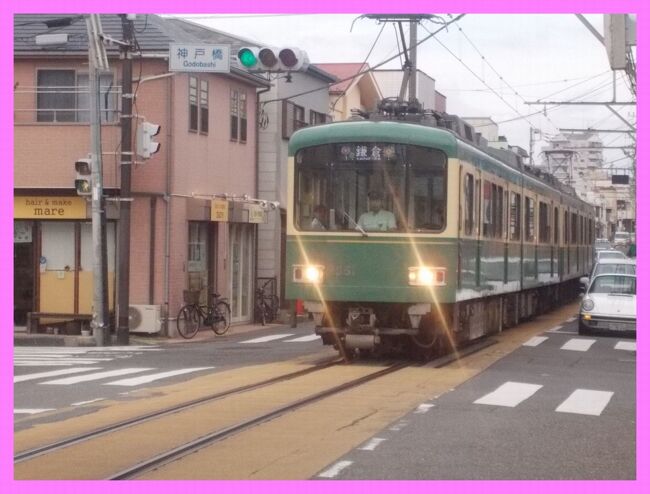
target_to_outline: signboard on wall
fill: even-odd
[[[254,204],[247,204],[247,208],[249,212],[249,217],[248,219],[249,223],[264,223],[265,218],[263,209],[260,205]]]
[[[229,222],[229,204],[227,200],[223,199],[212,199],[211,204],[211,221],[224,222]]]
[[[45,196],[14,196],[14,218],[19,219],[27,219],[46,220],[59,219],[63,220],[78,219],[87,219],[86,209],[87,203],[85,198],[76,196],[65,197],[53,196],[49,197]]]
[[[230,45],[214,45],[200,44],[172,43],[169,48],[169,71],[194,72],[205,72],[226,73],[230,72]]]

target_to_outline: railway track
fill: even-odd
[[[242,386],[229,390],[209,395],[203,397],[132,418],[79,434],[65,439],[17,453],[14,457],[14,463],[26,461],[78,443],[143,423],[150,420],[168,415],[229,396],[257,389],[290,379],[306,375],[341,363],[341,359],[335,360],[316,365],[310,368],[279,376],[260,382]]]
[[[406,362],[394,363],[376,370],[376,366],[339,366],[343,361],[336,359],[305,369],[185,402],[138,416],[18,453],[14,457],[16,478],[33,479],[68,478],[99,478],[117,480],[134,478],[225,439],[324,399],[360,386],[414,365]],[[256,399],[252,397],[266,389],[266,397],[260,397],[258,401],[267,401],[270,389],[289,386],[300,387],[299,382],[318,376],[336,365],[339,370],[319,379],[321,383],[333,384],[311,393],[319,384],[301,384],[305,390],[295,399],[282,400],[277,406],[255,411],[242,417],[233,417],[210,426],[210,420],[221,415],[228,416],[227,410],[248,410],[248,404]],[[439,358],[430,363],[435,369],[444,366],[486,346],[486,342],[461,350],[456,354]],[[113,452],[106,456],[117,460],[99,462],[91,458],[101,458],[103,450]],[[75,464],[71,472],[69,458],[84,458],[82,465]],[[184,424],[186,434],[175,434],[180,424]],[[164,441],[167,432],[174,437],[174,441]],[[242,406],[241,402],[225,403],[238,397],[244,401]],[[353,374],[342,379],[340,374]],[[275,394],[282,395],[283,391],[279,389]],[[138,445],[137,451],[132,447]]]
[[[369,372],[368,367],[354,366],[342,366],[361,375],[350,379],[344,379],[338,384],[290,401],[261,413],[254,413],[242,420],[226,420],[227,424],[212,428],[201,417],[227,417],[226,408],[241,409],[245,407],[225,403],[238,397],[248,403],[256,401],[251,395],[265,389],[267,397],[273,388],[286,385],[321,373],[343,361],[337,360],[249,385],[203,397],[112,424],[18,453],[14,457],[15,478],[28,479],[72,479],[83,478],[126,479],[192,452],[208,444],[213,443],[317,401],[353,388],[409,366],[409,363],[400,363]],[[123,469],[121,465],[114,469],[106,460],[103,452],[109,448],[113,453],[106,455],[119,460],[133,455],[134,445],[156,453],[138,461],[129,462],[129,466]],[[173,441],[173,447],[169,447],[170,441],[158,441],[167,437],[166,432],[173,436],[180,423],[191,430],[192,439]],[[98,476],[88,475],[90,470],[96,470],[102,462],[105,466],[98,470],[113,470]],[[68,458],[84,458],[83,463],[69,462]],[[103,462],[93,461],[92,457],[103,458]],[[323,382],[332,382],[334,378],[325,378]],[[139,442],[138,437],[149,443]],[[151,435],[151,429],[158,432]],[[265,396],[257,401],[265,401]]]

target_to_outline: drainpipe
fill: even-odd
[[[173,106],[172,102],[173,98],[173,78],[169,77],[168,82],[167,115],[168,117],[166,139],[167,137],[166,156],[166,184],[165,199],[166,203],[165,222],[164,271],[164,299],[163,324],[162,333],[167,336],[170,336],[169,325],[170,283],[169,275],[170,271],[170,248],[171,236],[170,232],[171,226],[171,187],[172,179],[171,175],[172,169],[171,163],[172,157],[172,133],[173,117],[172,112]]]
[[[260,101],[260,95],[269,91],[270,91],[271,85],[269,87],[260,91],[256,91],[256,97],[257,99],[256,104],[255,125],[256,129],[255,134],[255,196],[258,197],[260,193],[259,188],[259,135],[260,131],[259,124],[259,110],[261,106]],[[255,231],[254,242],[255,262],[254,271],[255,275],[253,297],[255,293],[255,289],[257,289],[257,279],[259,276],[259,226],[256,224]]]

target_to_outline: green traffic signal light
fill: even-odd
[[[90,181],[86,179],[76,179],[75,182],[75,188],[78,195],[90,195],[92,191]]]
[[[251,49],[247,48],[242,48],[238,53],[238,58],[240,62],[244,67],[249,68],[254,66],[257,62],[257,58]]]

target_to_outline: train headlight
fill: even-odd
[[[595,305],[593,300],[588,298],[585,298],[582,303],[582,310],[585,311],[589,311],[593,310]]]
[[[322,283],[324,276],[324,266],[320,265],[293,265],[293,281],[299,283],[307,283],[318,284]]]
[[[441,268],[425,266],[417,266],[415,267],[409,267],[409,272],[408,277],[409,281],[409,285],[416,286],[442,286],[446,285],[446,268]]]

